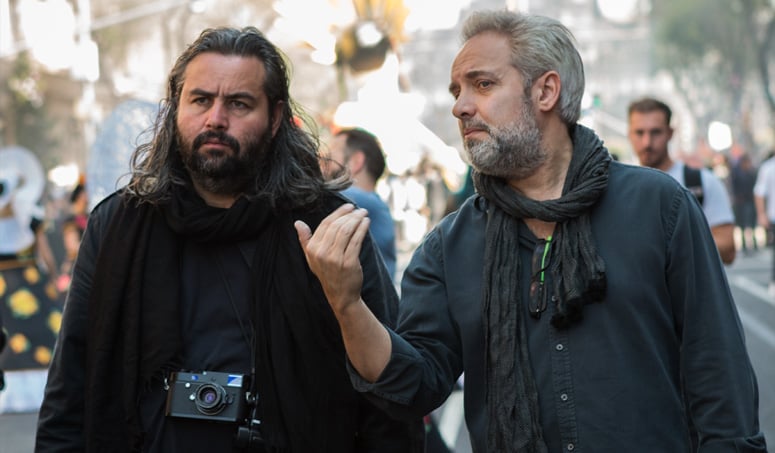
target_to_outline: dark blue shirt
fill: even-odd
[[[367,210],[370,221],[369,231],[381,254],[391,278],[396,278],[396,246],[394,221],[390,212],[388,205],[381,199],[377,193],[365,191],[356,187],[352,186],[342,192],[343,195],[350,199],[359,207]]]
[[[541,425],[549,452],[690,452],[689,414],[699,433],[700,451],[767,451],[758,423],[758,388],[746,349],[743,332],[722,264],[700,206],[688,191],[663,172],[612,162],[608,189],[591,212],[592,233],[607,273],[607,296],[603,302],[585,306],[581,323],[562,331],[551,327],[552,302],[539,320],[526,316],[529,353],[539,395]],[[481,312],[482,278],[486,217],[482,200],[473,196],[429,233],[414,255],[403,277],[398,328],[391,332],[393,356],[376,384],[369,384],[352,372],[357,389],[368,393],[376,403],[396,415],[427,414],[444,402],[461,373],[465,372],[465,418],[475,453],[486,453],[486,410],[484,402],[484,341]],[[531,258],[536,240],[526,227],[520,229],[521,282],[530,281]],[[528,284],[522,286],[522,301],[528,301]]]

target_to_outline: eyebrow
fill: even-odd
[[[231,93],[224,96],[227,100],[244,99],[256,101],[256,96],[248,92],[234,92],[236,93]],[[216,94],[200,88],[195,88],[190,91],[190,94],[208,97],[216,97]]]
[[[462,77],[466,80],[471,80],[481,76],[487,76],[494,79],[498,79],[497,75],[493,71],[485,70],[472,70],[468,72]],[[455,88],[456,89],[460,86],[455,82],[451,82],[448,89],[451,94]]]

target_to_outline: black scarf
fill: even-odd
[[[591,208],[607,187],[610,156],[600,140],[592,131],[582,126],[577,126],[572,133],[574,147],[561,198],[540,202],[525,197],[513,189],[502,179],[474,173],[474,179],[479,193],[490,202],[486,232],[483,277],[483,316],[485,339],[487,430],[487,451],[497,452],[506,451],[533,453],[547,452],[540,427],[538,397],[529,357],[524,319],[528,304],[521,300],[521,290],[518,232],[519,219],[535,218],[544,221],[557,223],[553,239],[551,272],[554,284],[553,294],[557,296],[555,313],[551,321],[556,328],[566,328],[580,320],[583,305],[603,300],[606,288],[604,263],[598,254],[592,237],[589,216]]]
[[[138,408],[141,392],[167,372],[178,370],[182,350],[179,321],[179,252],[182,239],[214,244],[256,238],[258,243],[251,273],[256,281],[255,308],[257,383],[262,405],[262,434],[272,452],[340,451],[339,442],[353,442],[343,434],[356,431],[356,398],[343,364],[344,350],[336,321],[317,280],[307,266],[292,223],[298,218],[315,227],[328,212],[343,202],[333,194],[319,202],[316,209],[294,213],[273,211],[266,202],[240,199],[229,210],[210,207],[190,191],[178,189],[171,202],[160,209],[125,197],[110,221],[98,256],[89,305],[86,388],[84,425],[88,451],[140,451],[143,443]],[[320,421],[335,419],[333,424]]]

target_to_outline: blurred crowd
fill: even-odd
[[[69,284],[71,267],[75,259],[88,216],[87,193],[83,182],[65,190],[47,190],[41,198],[46,206],[31,203],[25,192],[25,173],[9,164],[0,175],[0,309],[0,324],[2,331],[0,346],[0,389],[7,388],[0,393],[0,413],[34,411],[40,406],[46,374],[61,320],[61,315]]]

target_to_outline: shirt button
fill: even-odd
[[[551,298],[552,303],[553,302],[556,302],[557,301],[557,297],[553,295]]]
[[[575,447],[573,443],[569,443],[567,446],[567,450],[569,451],[573,451]]]
[[[557,344],[556,346],[556,350],[558,351],[562,351],[564,348],[565,347],[561,344]]]
[[[569,397],[568,396],[568,395],[564,393],[560,395],[560,399],[563,401],[567,401]]]

